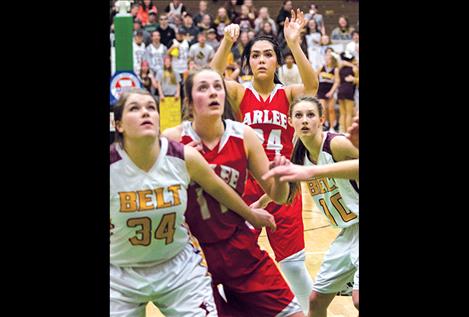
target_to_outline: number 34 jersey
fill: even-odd
[[[110,263],[119,266],[146,266],[161,263],[175,256],[187,245],[189,238],[188,232],[183,224],[185,220],[184,215],[187,202],[187,190],[190,179],[184,160],[184,146],[179,143],[170,141],[162,137],[160,141],[161,146],[159,155],[153,167],[147,172],[143,171],[134,164],[123,149],[119,145],[113,144],[110,149],[110,219],[111,223],[110,250]]]
[[[274,159],[276,153],[282,154],[289,159],[293,148],[293,140],[294,130],[287,122],[289,107],[289,103],[284,89],[282,85],[276,84],[273,90],[267,100],[263,100],[262,98],[254,88],[251,81],[245,84],[246,91],[240,104],[240,109],[242,116],[242,120],[244,124],[251,126],[259,137],[263,145],[265,151],[270,161]]]
[[[359,208],[359,190],[357,182],[353,180],[334,178],[318,177],[305,182],[317,208],[323,212],[333,226],[345,228],[359,222]],[[326,165],[335,163],[330,148],[330,143],[333,138],[339,135],[334,133],[327,132],[323,132],[323,143],[319,155],[317,164],[312,163],[306,153],[304,166],[313,165]]]

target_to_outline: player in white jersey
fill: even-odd
[[[187,186],[192,179],[220,202],[256,226],[266,225],[276,229],[273,217],[265,210],[249,208],[235,192],[217,176],[201,155],[193,148],[159,137],[159,116],[155,99],[146,90],[135,89],[122,94],[114,109],[116,125],[116,143],[111,146],[110,185],[110,214],[111,230],[110,253],[110,316],[128,317],[145,316],[145,305],[151,300],[165,316],[217,316],[211,285],[211,278],[202,262],[200,251],[191,244],[188,231],[184,223],[184,213],[187,202]]]
[[[289,124],[293,126],[299,139],[295,146],[292,157],[292,165],[277,167],[265,174],[264,177],[279,176],[289,180],[303,180],[312,175],[316,175],[307,181],[308,189],[317,206],[326,216],[332,225],[343,229],[330,247],[326,254],[316,279],[310,299],[310,317],[327,316],[327,308],[337,292],[342,290],[347,282],[354,281],[352,296],[354,304],[358,308],[359,301],[358,290],[359,286],[358,271],[359,262],[358,249],[358,240],[359,236],[358,225],[358,205],[359,199],[357,178],[358,180],[358,150],[344,135],[328,132],[322,132],[322,126],[324,122],[323,110],[319,100],[313,97],[302,97],[292,104],[288,118]],[[293,192],[298,191],[299,186],[296,182]],[[306,165],[303,168],[297,165]],[[327,170],[328,165],[332,167]]]

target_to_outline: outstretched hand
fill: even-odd
[[[304,13],[298,8],[295,15],[295,10],[291,10],[291,19],[286,18],[284,24],[284,35],[287,42],[289,44],[299,43],[301,34],[301,30],[304,28],[305,24]]]
[[[293,164],[288,165],[278,166],[270,170],[262,176],[263,181],[275,176],[278,177],[280,176],[279,180],[282,182],[287,181],[293,182],[298,181],[305,181],[311,178],[312,175],[308,175],[305,171],[304,167],[299,165]]]

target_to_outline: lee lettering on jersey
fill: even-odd
[[[332,179],[331,179],[324,177],[320,177],[322,178],[317,178],[307,181],[308,186],[308,190],[309,190],[312,196],[319,195],[317,194],[322,194],[335,190],[337,187]]]
[[[237,185],[237,182],[239,178],[239,171],[228,166],[223,165],[211,164],[210,165],[215,172],[216,173],[229,185],[233,188],[235,189]]]
[[[151,190],[147,190],[126,192],[119,192],[120,204],[120,212],[128,212],[145,211],[176,206],[181,204],[180,196],[179,192],[182,186],[178,184],[166,187],[162,187]]]
[[[255,111],[245,113],[243,123],[247,125],[262,124],[270,123],[271,124],[283,127],[285,130],[287,127],[287,116],[284,114],[275,110],[253,110]]]

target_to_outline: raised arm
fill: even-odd
[[[209,65],[210,67],[221,75],[223,75],[227,65],[227,58],[230,52],[233,45],[236,41],[240,33],[240,29],[238,24],[230,24],[224,28],[224,36],[212,60]]]
[[[235,24],[231,24],[226,26],[224,30],[224,36],[221,42],[219,47],[209,65],[214,70],[218,73],[224,78],[224,73],[227,65],[228,55],[230,54],[233,43],[236,42],[240,32],[239,25]],[[235,81],[229,80],[225,80],[225,85],[226,85],[228,101],[233,109],[233,111],[237,116],[239,113],[239,108],[244,92],[245,88],[239,83]]]
[[[288,86],[287,95],[289,95],[290,101],[291,102],[301,95],[315,96],[317,93],[319,82],[317,73],[313,68],[307,57],[301,49],[300,44],[301,31],[305,24],[303,12],[299,9],[297,9],[296,15],[294,10],[291,11],[291,21],[287,17],[284,24],[284,34],[286,42],[292,53],[296,62],[303,84],[301,85],[292,85]]]
[[[199,152],[195,149],[189,146],[185,146],[184,149],[186,163],[191,179],[199,184],[203,189],[205,191],[230,210],[234,211],[254,226],[259,227],[265,226],[275,230],[276,227],[274,217],[269,213],[263,209],[249,208],[237,193],[219,177],[215,173]]]

